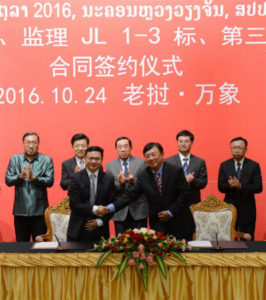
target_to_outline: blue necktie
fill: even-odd
[[[187,165],[188,158],[183,158],[183,162],[184,160],[185,162],[183,166],[183,168],[185,176],[188,175],[188,163]]]
[[[128,163],[124,161],[123,163],[124,169],[124,177],[127,178],[128,178]]]
[[[237,166],[236,175],[238,176],[236,176],[238,180],[240,180],[241,174],[241,167],[240,169],[241,163],[239,162],[238,161]]]

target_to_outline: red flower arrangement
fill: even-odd
[[[127,230],[122,234],[120,234],[116,237],[112,237],[107,240],[102,237],[99,245],[95,245],[93,251],[105,251],[98,260],[97,264],[97,268],[99,268],[105,259],[112,253],[124,253],[116,276],[117,280],[121,275],[128,264],[132,266],[136,266],[136,270],[140,273],[141,278],[145,291],[147,291],[148,277],[148,266],[151,262],[156,261],[164,278],[167,278],[167,273],[163,258],[165,256],[173,255],[186,264],[186,261],[180,252],[182,251],[191,250],[191,247],[187,245],[185,240],[179,241],[173,236],[145,228],[139,229]]]

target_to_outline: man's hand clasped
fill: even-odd
[[[98,216],[101,217],[105,216],[105,215],[109,214],[109,208],[105,206],[100,206],[102,205],[98,206],[97,211],[96,211]]]

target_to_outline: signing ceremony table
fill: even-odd
[[[81,300],[85,299],[98,300],[183,300],[266,300],[266,242],[246,242],[249,249],[228,249],[217,252],[209,250],[200,250],[196,252],[188,252],[183,254],[189,264],[185,265],[172,257],[164,259],[167,270],[167,279],[163,278],[156,263],[152,263],[149,267],[148,289],[145,293],[135,267],[128,266],[117,281],[116,274],[121,258],[121,254],[113,254],[109,256],[100,268],[96,270],[96,263],[102,253],[89,253],[84,249],[74,249],[63,252],[37,250],[31,250],[31,243],[0,243],[0,277],[1,282],[0,299],[9,300]]]

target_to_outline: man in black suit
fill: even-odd
[[[182,167],[191,191],[191,195],[187,204],[188,204],[183,214],[184,220],[183,219],[187,231],[186,235],[188,240],[192,240],[192,237],[195,230],[195,225],[194,220],[189,208],[190,205],[195,204],[201,201],[201,197],[200,190],[204,188],[207,184],[207,170],[205,160],[190,153],[193,145],[194,140],[194,136],[190,131],[184,130],[178,133],[176,137],[179,153],[170,157],[165,160],[178,168]]]
[[[149,221],[151,229],[168,234],[172,234],[180,239],[185,237],[184,225],[180,220],[187,202],[189,189],[182,168],[178,168],[164,161],[164,154],[162,146],[158,143],[148,143],[144,148],[143,152],[147,165],[147,166],[139,175],[136,181],[131,186],[129,193],[132,199],[136,199],[142,192],[146,196],[149,204]],[[126,204],[121,200],[119,199],[105,208],[98,209],[100,213],[106,213],[121,209]]]
[[[60,185],[63,190],[67,190],[68,188],[69,183],[71,175],[85,168],[85,162],[84,158],[85,152],[88,147],[89,143],[89,139],[86,135],[82,133],[78,133],[73,136],[71,140],[72,147],[75,155],[74,157],[67,160],[62,163],[62,169],[61,180]]]
[[[93,146],[88,148],[85,153],[86,168],[72,175],[70,181],[68,190],[71,212],[67,236],[69,241],[75,241],[88,242],[92,245],[100,241],[101,235],[108,239],[109,233],[109,223],[110,215],[102,217],[97,216],[98,205],[106,205],[109,203],[114,201],[115,189],[114,181],[112,176],[103,172],[100,168],[102,164],[103,154],[103,149],[97,146]]]
[[[253,241],[254,239],[256,217],[256,207],[254,194],[262,192],[262,180],[260,168],[258,163],[245,157],[245,154],[247,150],[247,140],[241,137],[238,137],[231,140],[230,145],[233,158],[221,163],[219,171],[218,182],[218,187],[220,192],[225,193],[225,201],[234,205],[237,209],[238,215],[237,219],[236,230],[242,232],[251,234]]]

